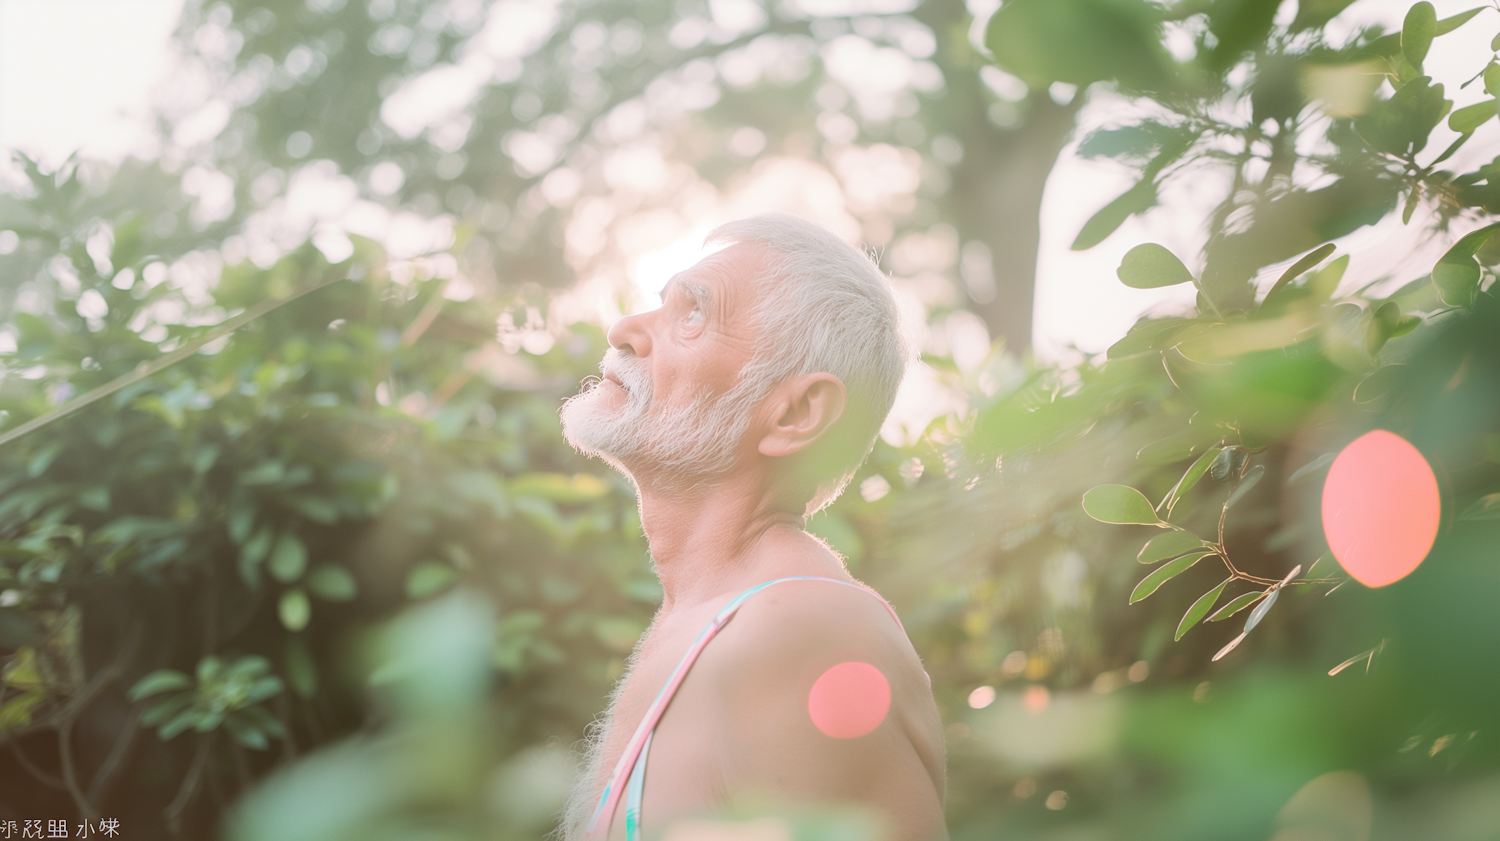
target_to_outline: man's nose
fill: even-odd
[[[611,346],[623,353],[627,352],[638,357],[648,356],[650,349],[650,340],[647,325],[649,313],[624,316],[615,322],[607,332],[607,340]]]

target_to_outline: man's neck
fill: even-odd
[[[776,504],[757,477],[737,473],[726,481],[688,491],[660,489],[644,482],[639,485],[640,514],[655,566],[663,587],[663,615],[699,604],[729,590],[736,590],[782,574],[828,574],[842,571],[836,557],[817,546],[803,530],[803,517]]]

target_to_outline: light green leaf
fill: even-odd
[[[1264,465],[1256,464],[1247,471],[1225,503],[1225,507],[1231,507],[1252,489],[1266,473]]]
[[[1401,43],[1403,55],[1412,66],[1420,70],[1436,33],[1437,22],[1435,9],[1431,3],[1423,0],[1411,6],[1405,17],[1401,34]]]
[[[130,689],[128,696],[133,702],[152,695],[167,691],[184,689],[192,686],[192,680],[185,674],[179,671],[168,669],[162,669],[150,673],[144,676]]]
[[[1500,97],[1500,62],[1492,62],[1483,70],[1483,83],[1485,91],[1491,95]],[[1497,40],[1500,40],[1500,35],[1496,35]],[[1496,47],[1496,51],[1500,51],[1500,47]]]
[[[1448,120],[1448,124],[1451,129],[1461,134],[1466,134],[1472,132],[1497,114],[1497,105],[1500,105],[1500,100],[1492,98],[1455,110],[1451,113]]]
[[[1117,276],[1127,286],[1140,289],[1164,287],[1193,281],[1193,276],[1180,259],[1163,246],[1153,243],[1144,243],[1133,248],[1125,254],[1117,271]]]
[[[353,575],[344,567],[334,564],[320,564],[312,569],[305,582],[312,594],[329,601],[344,602],[352,600],[357,594],[357,584]]]
[[[1183,616],[1174,635],[1174,641],[1179,639],[1194,625],[1198,623],[1215,604],[1225,588],[1234,578],[1230,577],[1219,585],[1198,598]]]
[[[1223,450],[1219,448],[1212,448],[1200,456],[1188,469],[1169,493],[1164,501],[1166,514],[1170,517],[1177,502],[1197,484],[1216,460]]]
[[[1292,473],[1286,481],[1289,486],[1303,483],[1311,479],[1317,472],[1331,463],[1337,455],[1336,453],[1327,453],[1310,462]]]
[[[239,484],[250,486],[272,484],[281,481],[285,474],[285,467],[277,460],[266,460],[239,474],[238,479]]]
[[[1151,564],[1199,549],[1212,547],[1192,532],[1172,530],[1154,537],[1144,545],[1138,554],[1137,561],[1143,564]]]
[[[1238,646],[1247,636],[1247,632],[1242,632],[1225,646],[1211,658],[1211,662],[1215,662],[1224,657]]]
[[[1435,36],[1442,36],[1457,29],[1487,7],[1479,6],[1443,19],[1436,22],[1435,31]]]
[[[1500,519],[1500,493],[1493,493],[1481,497],[1468,507],[1459,515],[1458,520],[1491,520]]]
[[[413,599],[427,598],[444,590],[455,580],[456,574],[452,567],[437,561],[426,561],[415,566],[408,575],[405,587],[407,595]]]
[[[1248,618],[1244,629],[1246,633],[1252,631],[1260,622],[1278,598],[1281,591],[1279,588],[1271,591],[1269,595],[1257,605]]]
[[[1216,611],[1204,621],[1208,622],[1217,622],[1229,618],[1265,595],[1265,591],[1252,591],[1236,597]]]
[[[1129,603],[1133,604],[1151,595],[1165,582],[1190,568],[1204,557],[1213,553],[1205,550],[1200,552],[1194,552],[1167,563],[1153,571],[1140,582],[1130,595]]]
[[[188,728],[200,724],[203,720],[206,714],[203,710],[190,706],[180,712],[158,730],[158,737],[164,741],[170,740]]]
[[[1091,489],[1084,494],[1082,503],[1085,511],[1090,517],[1105,523],[1162,525],[1150,503],[1139,491],[1124,485],[1102,485]]]
[[[307,594],[300,588],[294,588],[285,592],[279,601],[278,612],[280,620],[284,627],[293,632],[299,632],[306,627],[310,619],[310,604]]]
[[[1481,274],[1479,265],[1474,255],[1500,227],[1500,223],[1493,223],[1463,236],[1445,253],[1432,270],[1432,280],[1442,301],[1449,306],[1467,306],[1473,303],[1477,294]]]
[[[241,578],[252,587],[259,587],[259,567],[269,552],[275,536],[274,529],[268,524],[263,524],[255,532],[241,547],[238,568]]]
[[[269,568],[273,577],[282,583],[291,583],[301,577],[307,566],[307,553],[305,545],[295,534],[289,531],[284,531],[279,535],[270,558]]]

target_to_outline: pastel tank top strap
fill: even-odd
[[[626,794],[626,841],[638,841],[640,806],[643,793],[645,766],[654,729],[689,670],[705,646],[751,596],[772,585],[789,581],[820,580],[857,588],[879,599],[904,633],[904,627],[892,606],[872,589],[852,582],[821,576],[791,576],[771,580],[751,587],[734,598],[717,613],[681,659],[654,700],[628,744],[603,791],[585,833],[588,838],[603,838],[607,836],[611,820],[622,794]]]

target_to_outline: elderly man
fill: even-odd
[[[767,214],[721,226],[708,240],[730,244],[670,280],[658,310],[621,319],[610,329],[601,380],[567,402],[562,411],[564,435],[581,452],[604,459],[632,480],[664,599],[612,701],[566,815],[562,835],[569,839],[630,839],[670,835],[673,822],[742,801],[781,806],[813,803],[862,807],[878,820],[883,838],[919,841],[946,837],[941,808],[945,783],[943,736],[926,674],[889,604],[851,577],[838,555],[804,529],[806,518],[833,500],[854,475],[891,406],[907,361],[889,283],[866,257],[822,228],[787,214]]]

